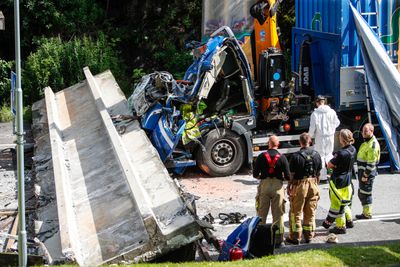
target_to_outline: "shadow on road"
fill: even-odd
[[[255,179],[250,181],[249,180],[239,179],[235,179],[232,181],[236,182],[241,183],[245,185],[258,185],[259,181]]]
[[[400,224],[400,219],[389,219],[387,220],[382,220],[382,222],[391,223],[393,223]]]

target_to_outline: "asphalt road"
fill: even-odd
[[[255,216],[254,202],[254,198],[258,181],[248,174],[248,170],[240,174],[227,177],[213,178],[194,172],[189,172],[179,179],[180,184],[189,192],[200,197],[196,203],[198,214],[200,218],[210,213],[215,219],[214,227],[216,231],[214,233],[219,239],[225,239],[239,224],[233,224],[223,225],[219,223],[218,214],[222,213],[239,212],[248,216],[246,217]],[[364,220],[354,221],[355,226],[353,229],[349,229],[345,235],[338,235],[338,244],[354,245],[377,244],[391,242],[400,241],[400,174],[387,174],[381,173],[375,180],[373,195],[373,218],[370,220]],[[288,245],[286,247],[276,250],[277,253],[282,253],[290,251],[307,249],[314,247],[334,246],[336,244],[327,244],[326,241],[328,233],[321,225],[327,214],[329,209],[329,193],[328,184],[320,185],[321,196],[316,213],[316,219],[317,227],[315,240],[310,244],[301,244],[300,246]],[[356,193],[353,200],[353,217],[357,214],[361,213],[362,207]],[[288,215],[286,211],[285,218],[285,233],[288,233]],[[358,187],[358,180],[352,180],[356,191]],[[271,222],[271,214],[267,219]],[[288,202],[285,209],[289,210]]]
[[[181,185],[189,192],[199,197],[196,202],[199,218],[211,213],[215,220],[214,227],[216,236],[221,239],[225,239],[239,224],[230,224],[224,225],[219,223],[218,214],[223,213],[240,212],[248,217],[255,216],[254,199],[258,182],[249,174],[249,170],[242,170],[239,174],[227,177],[212,178],[201,173],[196,167],[186,172],[184,176],[178,178]],[[339,244],[354,245],[376,244],[400,241],[400,174],[381,173],[375,180],[373,195],[373,219],[367,220],[355,221],[355,228],[347,230],[347,234],[338,236]],[[298,246],[289,245],[275,251],[279,253],[307,249],[313,247],[336,246],[333,244],[327,244],[326,239],[328,232],[320,226],[327,214],[329,207],[328,185],[320,185],[321,195],[316,215],[317,227],[315,242]],[[11,124],[0,124],[0,144],[4,145],[0,149],[4,149],[15,140],[11,133]],[[15,188],[0,191],[0,207],[14,207],[15,202]],[[8,176],[14,174],[14,170],[8,170],[6,166],[0,166],[0,179],[3,190],[7,181],[15,181],[15,177]],[[353,201],[353,216],[360,213],[362,208],[356,194]],[[285,217],[286,234],[288,231],[288,217],[286,212]],[[357,191],[358,181],[352,180]],[[13,186],[15,186],[15,182],[10,182]],[[288,203],[286,211],[290,208]],[[8,201],[8,197],[14,201]],[[269,215],[269,223],[272,215]]]

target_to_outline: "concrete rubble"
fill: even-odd
[[[35,103],[32,107],[34,147],[33,166],[26,178],[30,185],[27,189],[27,209],[33,209],[32,216],[27,216],[28,239],[35,237],[36,244],[34,253],[40,253],[52,264],[74,262],[82,266],[92,266],[121,261],[129,262],[150,261],[182,248],[189,247],[193,251],[193,244],[203,236],[187,198],[182,198],[184,194],[177,183],[169,175],[155,150],[136,121],[123,121],[124,131],[116,131],[121,123],[115,126],[112,116],[130,114],[125,99],[110,71],[93,77],[88,68],[84,69],[87,80],[57,93],[53,93],[50,88],[46,88],[46,99]],[[14,170],[10,170],[9,179],[1,181],[1,203],[7,203],[8,197],[13,208],[16,208],[16,188]],[[1,218],[0,225],[10,225],[11,219]],[[32,199],[32,206],[28,205],[28,199]],[[10,193],[6,197],[3,192]],[[4,232],[10,232],[4,227]]]

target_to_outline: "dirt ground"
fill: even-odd
[[[17,195],[17,189],[18,187],[16,169],[17,167],[16,162],[15,141],[15,137],[13,134],[13,127],[12,123],[0,123],[0,252],[11,251],[15,251],[17,248],[17,242],[14,242],[14,239],[7,238],[7,234],[16,235],[16,216],[18,204]],[[33,232],[33,217],[32,210],[34,210],[36,201],[34,194],[31,165],[32,150],[30,145],[32,141],[29,128],[27,127],[25,140],[27,149],[24,150],[25,162],[25,170],[24,174],[25,182],[25,190],[26,220],[26,225],[29,236]]]
[[[210,177],[202,173],[199,169],[194,168],[187,171],[183,176],[177,177],[183,189],[200,198],[196,201],[197,213],[200,219],[207,215],[211,214],[215,221],[213,225],[215,229],[214,235],[220,239],[225,239],[230,232],[237,227],[237,224],[223,224],[218,215],[221,213],[229,214],[238,212],[242,215],[246,215],[246,217],[251,217],[256,215],[255,210],[255,197],[257,189],[258,181],[251,176],[249,169],[243,168],[239,173],[232,176],[224,177]]]

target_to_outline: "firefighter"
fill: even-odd
[[[360,200],[363,207],[363,211],[362,214],[356,215],[356,219],[372,219],[372,211],[371,207],[372,203],[372,192],[373,184],[374,180],[377,175],[377,166],[379,162],[380,158],[380,146],[374,134],[374,126],[370,123],[363,125],[362,134],[364,141],[360,147],[357,155],[358,177],[359,185],[358,196]]]
[[[325,104],[327,99],[323,96],[319,95],[316,99],[316,105],[317,107],[311,115],[310,120],[310,124],[309,133],[311,138],[315,138],[315,142],[314,149],[320,154],[322,161],[322,167],[320,179],[321,183],[327,183],[327,170],[326,166],[332,157],[332,153],[334,148],[334,139],[335,129],[339,126],[340,122],[335,111]]]
[[[291,179],[288,188],[288,193],[290,201],[289,224],[289,235],[286,239],[287,243],[299,245],[303,233],[306,244],[310,242],[314,236],[315,230],[315,213],[320,195],[318,184],[318,180],[322,166],[320,154],[309,147],[311,143],[311,138],[308,133],[302,133],[299,140],[301,146],[301,150],[292,155],[290,162]],[[301,220],[303,216],[303,224]]]
[[[346,234],[346,228],[353,228],[354,226],[352,220],[351,209],[351,205],[353,193],[353,186],[351,181],[353,166],[356,159],[356,148],[352,145],[354,142],[353,135],[351,131],[347,129],[342,129],[339,134],[339,141],[342,147],[339,151],[335,152],[333,157],[328,164],[328,168],[333,169],[329,184],[329,195],[331,203],[328,215],[322,225],[327,229],[332,225],[333,221],[335,221],[336,225],[330,232],[336,234]]]
[[[269,137],[268,144],[269,149],[265,152],[260,154],[257,158],[253,167],[253,177],[261,180],[257,189],[256,204],[256,209],[257,215],[261,217],[261,224],[265,224],[270,207],[272,214],[273,224],[277,225],[279,229],[276,233],[275,243],[277,248],[283,243],[284,225],[283,216],[285,212],[285,202],[286,204],[283,185],[283,181],[290,179],[289,165],[288,161],[284,155],[280,154],[277,150],[279,146],[279,140],[277,136],[273,135]]]

